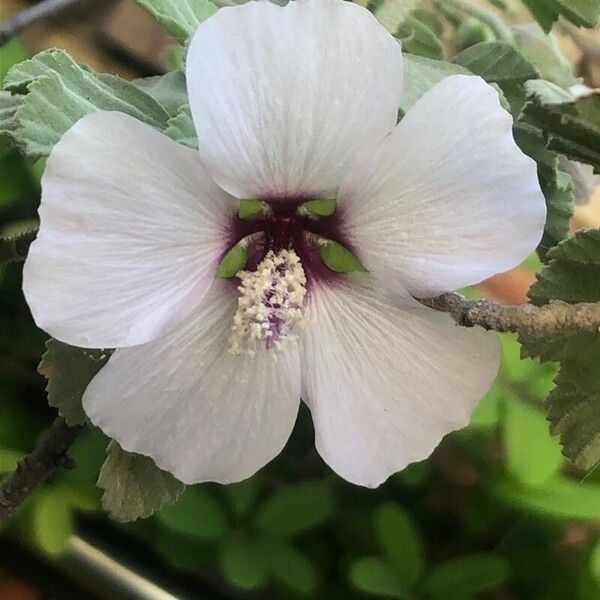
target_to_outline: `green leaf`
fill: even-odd
[[[165,69],[170,72],[173,71],[185,69],[185,61],[187,53],[187,47],[177,44],[170,44],[162,51],[161,62]]]
[[[423,460],[423,461],[412,463],[396,474],[396,478],[406,487],[417,488],[422,486],[426,482],[430,475],[432,470],[432,464],[427,460]]]
[[[320,257],[328,268],[335,272],[341,273],[360,272],[366,272],[367,270],[362,264],[356,255],[338,242],[327,240],[320,248]]]
[[[597,332],[588,332],[584,333],[568,333],[545,336],[521,335],[525,355],[538,354],[543,361],[550,360],[560,361],[560,369],[555,381],[557,386],[552,393],[560,393],[560,386],[564,385],[568,393],[570,387],[585,394],[595,394],[600,386],[600,373],[596,368],[598,359],[600,355],[600,337]]]
[[[0,228],[1,233],[4,237],[5,242],[7,241],[18,242],[13,247],[17,253],[21,255],[27,250],[29,245],[36,236],[39,223],[37,219],[33,218],[14,220]]]
[[[488,25],[475,18],[470,17],[464,20],[455,31],[452,38],[452,43],[460,51],[479,43],[492,41],[496,39],[495,35]]]
[[[217,270],[217,278],[228,278],[235,277],[237,273],[245,268],[248,258],[248,254],[245,245],[241,244],[235,244],[226,254],[219,263]]]
[[[516,44],[527,60],[534,64],[541,77],[563,88],[567,88],[581,81],[575,77],[573,65],[566,57],[562,51],[555,37],[544,33],[536,23],[531,22],[513,28]]]
[[[19,127],[16,115],[23,102],[23,97],[19,95],[14,95],[6,91],[0,91],[0,149],[16,144],[18,140],[17,132]]]
[[[268,207],[267,203],[263,201],[259,200],[251,199],[241,199],[238,212],[239,219],[250,219],[258,215],[264,214]]]
[[[18,462],[23,455],[22,451],[10,448],[7,448],[0,446],[0,474],[10,473],[14,471],[16,467]]]
[[[400,107],[403,113],[407,112],[423,94],[432,88],[438,83],[448,76],[460,74],[467,75],[472,74],[469,70],[455,64],[443,61],[435,60],[415,55],[406,54],[404,57],[404,87]]]
[[[33,511],[32,522],[32,532],[34,541],[47,553],[53,555],[62,553],[67,549],[69,540],[74,531],[74,525],[71,506],[62,489],[58,487],[42,489],[38,494]]]
[[[78,66],[64,51],[50,50],[41,53],[29,60],[14,66],[5,77],[5,88],[14,91],[29,90],[15,116],[18,122],[17,139],[24,144],[27,152],[31,157],[46,156],[66,131],[82,117],[97,110],[120,111],[162,130],[166,129],[169,116],[165,109],[152,98],[133,84],[113,75],[97,74]]]
[[[552,433],[560,435],[564,454],[574,461],[576,465],[585,470],[595,467],[600,459],[600,393],[579,388],[568,381],[564,381],[565,377],[558,375],[556,389],[548,396],[549,418],[552,423]],[[594,356],[596,360],[600,357],[597,345]],[[582,352],[586,350],[583,344]]]
[[[538,79],[525,82],[525,89],[529,98],[536,97],[542,104],[561,104],[571,102],[575,99],[570,92],[551,82],[543,79]]]
[[[545,32],[549,32],[552,28],[553,24],[557,21],[560,14],[560,6],[557,0],[523,0],[524,3]]]
[[[153,546],[161,555],[168,564],[178,570],[189,572],[196,573],[202,568],[204,561],[205,546],[203,542],[194,540],[186,536],[176,534],[166,529],[160,529],[157,533],[153,541]]]
[[[185,44],[193,34],[200,24],[216,12],[217,8],[213,3],[208,0],[135,0],[139,5],[149,13],[174,37],[181,43]]]
[[[387,503],[380,506],[375,513],[375,520],[376,530],[381,544],[394,568],[395,573],[399,578],[404,587],[409,587],[415,583],[422,572],[424,560],[422,542],[418,531],[409,513],[400,506],[393,503]]]
[[[551,336],[521,335],[524,355],[538,356],[545,361],[560,361],[560,371],[555,381],[556,387],[548,398],[549,415],[553,432],[560,434],[564,454],[570,458],[582,469],[590,469],[600,460],[600,369],[600,337],[596,332],[584,333],[571,333]],[[600,230],[584,230],[565,240],[547,253],[550,261],[537,275],[538,279],[529,292],[532,303],[543,305],[555,299],[571,303],[600,301]]]
[[[584,230],[563,241],[548,252],[549,264],[542,269],[537,276],[538,281],[533,285],[529,292],[532,302],[538,305],[544,305],[554,298],[571,303],[600,301],[600,230]]]
[[[355,561],[351,566],[348,574],[350,583],[356,588],[366,593],[382,597],[407,599],[411,596],[404,590],[400,579],[393,568],[380,558],[374,557],[364,557]]]
[[[574,236],[563,241],[554,248],[548,252],[549,264],[538,273],[536,282],[529,291],[529,296],[534,304],[540,305],[546,304],[552,300],[561,300],[572,303],[579,302],[600,302],[600,230],[596,229],[578,231]]]
[[[255,475],[244,481],[223,486],[222,491],[236,515],[241,516],[246,515],[255,503],[261,488],[259,475]]]
[[[27,50],[21,42],[17,39],[13,39],[3,45],[0,49],[0,84],[3,80],[10,67],[27,59],[29,55]]]
[[[600,17],[600,3],[596,0],[557,0],[562,9],[561,14],[576,25],[590,28],[594,27],[598,24]]]
[[[480,553],[461,556],[436,566],[427,574],[423,583],[423,589],[426,593],[436,596],[442,596],[448,598],[457,598],[492,589],[503,584],[509,578],[509,567],[505,559],[498,555],[487,553]]]
[[[100,510],[101,505],[99,489],[95,488],[62,486],[63,492],[71,507],[83,512],[95,512]]]
[[[419,20],[427,25],[431,31],[435,33],[439,37],[443,36],[445,27],[443,22],[441,16],[430,10],[423,8],[418,8],[411,12],[410,16]]]
[[[0,233],[3,237],[0,241],[0,263],[25,260],[30,245],[36,235],[38,223],[36,219],[22,219],[15,222],[10,219],[21,211],[31,198],[37,198],[39,194],[39,189],[33,169],[22,157],[16,147],[10,148],[2,147],[2,140],[0,140],[0,209],[3,213],[4,224],[0,227]],[[22,229],[28,222],[34,225],[34,230]],[[13,143],[9,141],[9,147]]]
[[[259,529],[268,533],[285,536],[292,536],[303,531],[319,526],[332,517],[334,510],[334,500],[332,490],[328,482],[322,481],[307,481],[299,483],[288,484],[273,493],[258,510],[256,517],[256,524]]]
[[[104,490],[102,498],[102,506],[115,519],[122,522],[126,522],[148,517],[165,503],[174,503],[186,487],[169,473],[158,468],[152,460],[148,457],[128,452],[122,449],[116,442],[112,441],[107,448],[107,457],[100,471],[98,479],[98,486]]]
[[[529,98],[539,101],[539,103],[544,105],[549,104],[563,104],[575,101],[575,96],[568,90],[550,81],[542,79],[532,80],[526,82],[525,87]]]
[[[475,429],[480,429],[485,430],[493,428],[498,424],[500,413],[500,406],[503,404],[505,396],[509,394],[504,389],[501,384],[497,381],[477,406],[471,416],[469,427]]]
[[[106,457],[105,452],[108,444],[110,440],[97,428],[86,428],[77,438],[71,448],[69,453],[75,462],[77,468],[62,472],[61,480],[66,481],[72,485],[85,489],[93,489],[98,491],[95,485],[97,481],[99,472]]]
[[[550,31],[554,23],[562,16],[576,25],[591,28],[597,24],[600,13],[600,4],[595,0],[523,0],[524,3],[541,26],[546,32]]]
[[[58,409],[59,415],[63,417],[69,425],[81,425],[88,421],[82,407],[81,400],[87,386],[108,360],[110,352],[105,350],[84,349],[72,346],[51,338],[46,342],[46,350],[38,367],[38,372],[48,379],[46,390],[49,405]]]
[[[575,482],[564,478],[556,478],[539,487],[527,487],[516,484],[513,480],[503,479],[496,482],[490,489],[506,503],[516,505],[543,515],[567,519],[592,520],[597,521],[600,517],[600,486],[591,484]]]
[[[303,203],[300,208],[314,215],[321,216],[329,216],[333,215],[336,209],[337,205],[336,199],[315,199]]]
[[[213,539],[222,537],[227,530],[228,524],[224,511],[221,505],[205,488],[197,487],[188,487],[175,504],[163,508],[157,513],[157,517],[164,526],[175,532],[191,537],[202,539]]]
[[[468,69],[473,73],[482,77],[489,83],[496,83],[502,90],[504,96],[511,108],[512,113],[515,119],[519,117],[526,102],[526,97],[524,85],[527,80],[537,78],[538,74],[533,64],[529,61],[511,44],[501,41],[494,41],[477,44],[463,51],[454,58],[454,62]]]
[[[563,93],[560,97],[554,87],[554,94],[550,94],[551,89],[548,85],[544,86],[534,86],[528,83],[529,101],[523,112],[528,120],[542,130],[546,139],[548,149],[553,150],[564,155],[573,160],[592,165],[596,173],[600,173],[600,93],[596,92],[573,100]]]
[[[572,188],[570,178],[564,176],[558,168],[558,156],[546,148],[546,144],[542,131],[528,124],[518,123],[513,129],[515,140],[521,149],[528,155],[536,161],[539,182],[546,201],[547,213],[544,235],[538,247],[538,253],[542,259],[546,261],[546,252],[568,235],[573,211]]]
[[[524,484],[534,486],[540,486],[553,477],[559,470],[563,462],[563,458],[558,441],[550,436],[546,419],[540,411],[526,404],[518,398],[514,397],[506,400],[504,414],[503,431],[507,468],[512,475]]]
[[[554,388],[553,379],[557,371],[555,365],[545,363],[526,357],[516,336],[512,334],[501,334],[500,337],[503,349],[502,369],[511,384],[517,384],[516,389],[529,392],[530,396],[542,399]],[[513,394],[504,390],[511,398]]]
[[[417,18],[413,15],[409,15],[401,24],[398,28],[396,35],[403,40],[403,50],[408,53],[414,54],[437,60],[442,60],[444,56],[444,49],[441,41],[434,31],[425,23]]]
[[[165,134],[175,141],[194,149],[198,148],[198,140],[189,105],[186,105],[181,107],[178,113],[169,119]]]
[[[266,581],[267,567],[266,559],[261,547],[253,540],[235,537],[231,537],[224,540],[220,554],[220,564],[225,577],[233,584],[243,589],[254,589],[262,587]]]
[[[392,34],[396,33],[405,20],[409,17],[410,13],[420,4],[422,0],[392,0],[383,2],[375,9],[374,14],[378,21]]]
[[[590,555],[589,564],[590,572],[596,583],[600,586],[600,541],[596,543]]]
[[[486,81],[500,83],[511,81],[525,81],[537,78],[538,74],[534,66],[511,44],[501,41],[483,42],[466,49],[455,57],[453,62],[464,67],[472,73],[483,77]]]
[[[76,74],[80,67],[75,64],[70,56],[65,52],[59,49],[50,49],[39,53],[30,59],[18,63],[8,70],[3,82],[3,89],[22,94],[26,93],[28,85],[40,77],[52,73],[58,74],[62,72],[66,73],[70,75]]]
[[[319,575],[316,566],[307,556],[283,539],[270,538],[262,541],[261,545],[267,562],[269,572],[280,581],[295,592],[306,595],[314,593],[318,585]]]
[[[174,70],[163,75],[153,76],[135,80],[132,83],[138,87],[151,97],[163,107],[171,117],[177,116],[181,108],[188,104],[188,98],[185,75],[182,70]]]

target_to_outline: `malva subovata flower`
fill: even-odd
[[[83,347],[117,349],[88,387],[82,401],[89,419],[125,449],[147,455],[184,482],[235,482],[250,476],[280,452],[291,434],[302,397],[311,410],[318,452],[335,471],[350,482],[374,487],[408,464],[426,458],[446,433],[466,425],[473,408],[494,381],[501,356],[496,334],[457,327],[450,316],[424,307],[414,298],[429,297],[475,283],[516,266],[537,247],[545,222],[545,205],[533,163],[513,141],[511,116],[500,106],[497,92],[477,76],[450,76],[423,95],[397,124],[403,81],[401,48],[365,8],[340,0],[296,0],[283,8],[263,1],[221,9],[199,26],[188,51],[186,73],[190,105],[200,150],[189,149],[125,114],[98,111],[79,120],[52,149],[43,178],[39,233],[24,267],[24,291],[37,324],[60,341]],[[354,253],[367,272],[336,273],[322,262],[320,252],[324,240],[332,240]],[[247,261],[234,278],[216,277],[223,258],[240,243]],[[335,199],[334,211],[320,216],[305,208],[314,199]],[[241,201],[260,201],[252,217],[240,218]]]

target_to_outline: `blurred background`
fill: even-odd
[[[562,457],[557,439],[551,437],[541,404],[553,384],[554,366],[519,358],[520,347],[513,335],[503,337],[504,362],[496,384],[477,409],[468,428],[447,437],[429,460],[413,465],[373,491],[352,486],[331,473],[314,451],[312,425],[307,411],[302,409],[293,436],[281,456],[249,481],[226,487],[207,485],[189,487],[176,505],[164,508],[149,519],[125,526],[110,520],[100,511],[100,493],[95,484],[108,440],[97,430],[88,430],[73,446],[77,469],[58,473],[29,499],[11,523],[0,531],[0,600],[70,599],[335,598],[387,598],[600,599],[600,469],[580,473]],[[65,48],[78,62],[131,79],[160,73],[179,60],[175,44],[150,17],[129,0],[73,2],[73,7],[53,18],[37,22],[0,49],[0,81],[12,65],[47,47]],[[0,477],[12,471],[19,457],[32,449],[56,416],[45,400],[45,379],[36,371],[46,338],[34,325],[21,292],[21,265],[0,266]],[[0,234],[10,235],[35,225],[43,163],[28,164],[15,153],[0,154]],[[560,47],[588,86],[600,87],[600,31],[558,35]],[[534,256],[518,269],[489,281],[470,293],[513,303],[523,302],[539,264]],[[600,227],[600,193],[598,189],[589,202],[577,208],[573,228]],[[1,0],[1,21],[32,3]],[[470,42],[454,32],[446,39],[449,57]]]

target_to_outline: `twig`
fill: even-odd
[[[0,47],[17,35],[29,26],[38,21],[49,17],[80,2],[80,0],[42,0],[29,8],[13,15],[0,24]]]
[[[4,238],[0,238],[0,264],[6,264],[12,262],[17,262],[25,260],[30,246],[37,236],[37,230],[35,229],[13,237]]]
[[[423,304],[431,308],[451,314],[460,325],[467,327],[478,325],[486,329],[501,332],[533,333],[541,335],[550,335],[559,333],[600,332],[600,303],[586,303],[570,304],[555,300],[541,307],[528,304],[516,306],[507,306],[483,300],[469,300],[456,293],[448,293],[431,299],[418,299]]]
[[[68,452],[70,447],[84,427],[82,426],[69,427],[62,418],[57,418],[48,434],[39,446],[29,454],[20,460],[14,473],[5,480],[0,487],[0,525],[8,520],[21,503],[52,473],[59,467],[72,468],[73,464]]]

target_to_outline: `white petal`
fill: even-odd
[[[51,153],[42,181],[41,224],[37,239],[31,247],[24,271],[24,292],[37,324],[58,339],[82,347],[120,347],[147,342],[185,318],[201,300],[214,279],[216,263],[223,251],[227,213],[232,211],[232,198],[217,187],[207,174],[194,151],[176,143],[141,122],[121,113],[99,112],[85,117],[67,132]]]
[[[512,138],[512,117],[500,105],[497,92],[478,77],[458,75],[446,78],[421,98],[401,121],[395,130],[383,143],[374,157],[359,170],[349,173],[340,191],[352,240],[366,267],[394,290],[407,289],[416,296],[431,296],[472,284],[516,266],[534,250],[541,238],[545,219],[545,201],[539,186],[535,162],[521,152]]]
[[[276,356],[265,350],[252,357],[231,355],[228,351],[228,339],[237,295],[232,282],[216,281],[204,301],[188,320],[164,338],[145,345],[117,350],[86,390],[83,400],[84,408],[91,420],[125,449],[152,457],[159,466],[189,484],[205,481],[234,482],[249,477],[281,451],[291,432],[298,412],[300,393],[300,376],[298,354],[295,349]]]
[[[239,197],[311,197],[334,192],[339,185],[344,168],[356,154],[370,152],[396,124],[402,83],[402,59],[399,45],[366,9],[341,0],[297,0],[282,8],[267,2],[250,2],[241,6],[222,9],[201,24],[192,41],[187,60],[187,80],[190,103],[200,145],[201,158],[217,182],[226,190]]]
[[[311,410],[315,427],[317,449],[326,462],[339,474],[350,482],[373,488],[410,463],[426,458],[446,434],[467,424],[472,410],[485,394],[495,377],[500,363],[500,347],[496,334],[456,326],[450,316],[425,308],[408,296],[396,301],[357,285],[346,283],[337,286],[317,287],[311,295],[308,313],[311,323],[302,342],[303,396]]]

